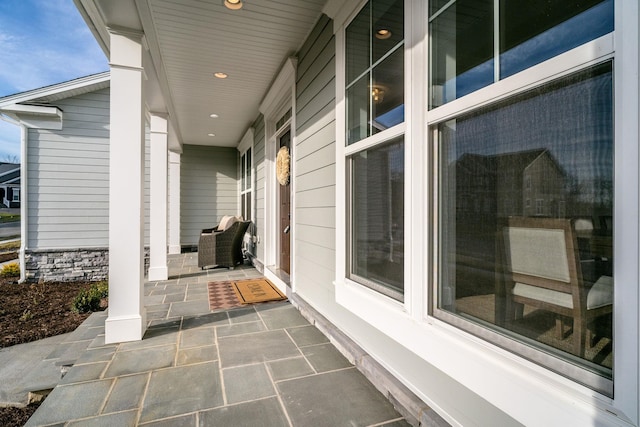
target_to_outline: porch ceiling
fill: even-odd
[[[143,31],[155,70],[146,70],[149,77],[158,81],[148,86],[157,88],[163,97],[147,100],[153,109],[163,109],[168,113],[182,143],[217,146],[236,146],[257,115],[259,105],[284,62],[298,50],[322,12],[326,0],[243,0],[244,6],[241,10],[233,11],[226,8],[221,0],[74,0],[104,50],[109,56],[109,38],[108,27],[122,27]],[[225,72],[229,78],[219,79],[213,76],[214,72]],[[214,112],[219,118],[210,118]]]

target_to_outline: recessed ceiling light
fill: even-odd
[[[215,134],[213,133],[209,133],[208,136],[211,137],[215,137]]]
[[[215,71],[214,76],[221,79],[226,79],[228,76],[229,75],[223,72],[216,72]]]
[[[376,31],[375,37],[382,40],[390,38],[392,34],[390,30],[383,28]]]
[[[223,5],[229,9],[234,10],[238,10],[242,8],[243,4],[242,0],[224,0]]]
[[[210,114],[210,117],[213,118],[217,118],[219,117],[218,114],[212,113],[214,114]]]

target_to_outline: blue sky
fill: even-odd
[[[73,0],[0,0],[0,97],[22,92],[109,70],[107,59],[80,15],[74,5]],[[20,128],[0,119],[0,161],[16,156],[20,157]]]

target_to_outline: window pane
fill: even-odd
[[[386,144],[354,155],[351,159],[351,198],[352,202],[351,217],[352,231],[351,278],[397,299],[401,300],[404,289],[404,141],[402,136]]]
[[[244,219],[247,220],[252,220],[252,192],[249,192],[245,194],[246,200],[245,204],[246,208],[244,214]]]
[[[371,63],[370,56],[371,18],[370,6],[369,2],[353,20],[346,29],[346,83],[348,85],[369,68]]]
[[[483,109],[439,125],[440,216],[440,271],[437,308],[531,346],[579,365],[607,378],[611,378],[613,340],[611,331],[613,278],[613,198],[614,192],[612,66],[608,63],[553,83],[495,106]]]
[[[373,15],[372,20],[373,24],[371,33],[372,47],[372,64],[374,64],[400,42],[404,39],[404,0],[378,0],[373,3]]]
[[[371,88],[371,92],[373,113],[373,134],[403,122],[404,120],[404,51],[401,47],[374,68],[373,73],[373,83]]]
[[[404,38],[404,0],[371,0],[360,12],[346,29],[346,83],[347,145],[359,141],[387,128],[404,122],[404,47],[402,43]]]
[[[240,164],[241,162],[241,191],[244,191],[246,188],[246,156],[242,154]]]
[[[432,0],[429,2],[430,6],[429,14],[432,15],[438,12],[441,8],[447,4],[451,0]]]
[[[366,74],[352,86],[348,89],[346,94],[347,106],[347,144],[351,144],[371,135],[369,123],[370,121],[370,111],[371,93],[369,85],[369,74]]]
[[[494,82],[493,39],[493,0],[459,0],[445,11],[432,21],[430,28],[432,41],[431,52],[432,67],[431,74],[431,102],[430,107],[436,107],[465,95]]]
[[[252,158],[251,149],[249,148],[246,153],[246,174],[247,178],[246,189],[251,189],[252,187]]]
[[[526,2],[500,1],[500,75],[504,78],[573,48],[613,31],[613,0],[531,0]]]

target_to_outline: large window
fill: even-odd
[[[346,65],[345,69],[346,119],[347,170],[349,175],[348,186],[349,207],[348,212],[348,253],[347,274],[349,278],[395,299],[402,300],[404,295],[404,137],[402,124],[404,120],[404,2],[400,0],[371,0],[364,7],[346,28],[345,37]]]
[[[437,142],[439,242],[438,246],[439,266],[436,291],[436,315],[467,330],[478,334],[603,392],[610,394],[613,364],[613,206],[614,184],[613,153],[613,65],[609,61],[585,69],[510,98],[449,119],[432,127]],[[578,367],[586,376],[567,366]]]

